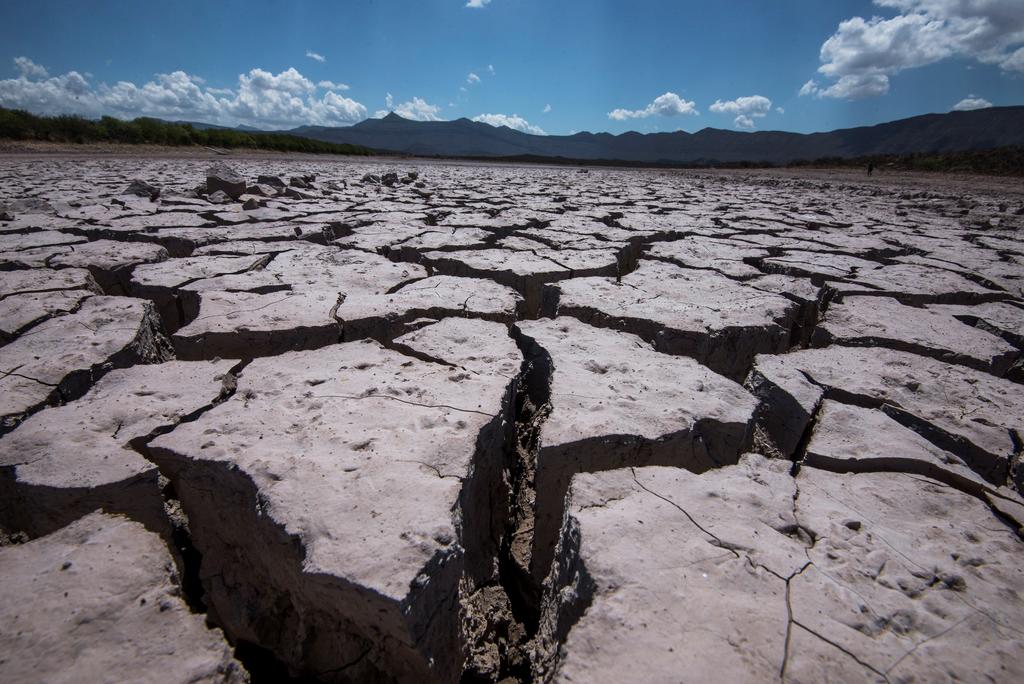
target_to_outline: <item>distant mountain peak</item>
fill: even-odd
[[[512,157],[516,156],[553,157],[582,160],[597,159],[658,163],[762,162],[777,163],[820,158],[978,150],[1011,145],[1024,145],[1024,107],[1018,106],[919,116],[876,125],[810,134],[770,131],[750,132],[703,128],[693,134],[683,131],[650,133],[628,132],[620,134],[582,132],[572,135],[533,135],[504,126],[496,127],[462,117],[451,121],[419,121],[405,118],[392,111],[381,119],[368,119],[349,127],[315,127],[292,132],[325,141],[360,145],[371,149],[426,156]]]

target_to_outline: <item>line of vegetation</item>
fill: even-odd
[[[182,147],[197,146],[221,148],[237,148],[321,154],[369,155],[375,152],[361,146],[326,142],[288,134],[256,132],[225,128],[198,128],[186,123],[174,123],[147,117],[125,120],[107,116],[94,120],[72,115],[40,116],[25,111],[0,108],[0,139],[80,144],[95,143],[147,144]]]
[[[812,160],[797,160],[787,163],[775,163],[767,161],[737,161],[725,162],[714,159],[699,159],[688,162],[662,160],[651,162],[608,159],[579,159],[533,155],[523,155],[496,157],[478,156],[459,157],[474,161],[579,166],[678,169],[750,169],[773,168],[846,168],[866,170],[869,164],[875,172],[897,171],[915,171],[1010,176],[1024,176],[1024,146],[1007,146],[992,149],[954,152],[864,156],[852,158],[824,157]]]
[[[867,169],[869,163],[874,170],[883,172],[888,170],[978,174],[1004,176],[1024,176],[1024,146],[1007,146],[990,149],[952,152],[930,152],[896,155],[875,155],[852,158],[829,157],[810,161],[801,160],[792,162],[787,167],[834,168],[858,168]]]

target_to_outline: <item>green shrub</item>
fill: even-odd
[[[92,142],[105,142],[178,146],[198,145],[207,147],[261,149],[288,152],[302,152],[324,154],[369,155],[372,151],[359,146],[318,141],[286,134],[252,132],[215,128],[199,130],[188,124],[180,124],[147,117],[142,117],[128,121],[105,115],[97,121],[70,115],[52,116],[37,116],[26,111],[0,108],[0,139],[45,141],[80,144]]]

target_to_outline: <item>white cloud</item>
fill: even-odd
[[[753,130],[756,124],[755,119],[765,117],[771,110],[772,102],[769,98],[760,95],[742,96],[729,101],[716,100],[709,108],[711,112],[717,113],[735,115],[734,126],[744,130]]]
[[[958,102],[952,107],[952,111],[969,111],[987,108],[994,106],[991,102],[981,97],[977,97],[972,94]]]
[[[744,115],[755,117],[763,117],[770,111],[772,103],[769,98],[759,95],[753,95],[738,98],[730,101],[726,101],[716,100],[709,108],[711,112]]]
[[[755,127],[755,122],[751,117],[740,113],[734,120],[735,127],[745,130],[753,130]]]
[[[466,82],[467,84],[471,85],[479,83],[481,79],[476,73],[470,72],[467,77]]]
[[[315,84],[292,67],[276,74],[257,68],[240,75],[236,89],[206,87],[204,80],[181,71],[156,75],[154,79],[141,85],[126,81],[94,84],[77,71],[51,77],[26,77],[24,69],[20,78],[0,80],[0,105],[47,114],[78,114],[88,116],[112,115],[122,117],[152,116],[171,119],[199,120],[225,125],[243,124],[265,127],[303,125],[336,125],[352,123],[366,118],[368,112],[362,104],[337,94],[332,87],[318,97]],[[39,68],[30,71],[36,74],[46,73]]]
[[[825,89],[812,79],[806,82],[799,91],[800,96],[828,97],[854,100],[883,95],[887,93],[890,85],[889,78],[886,74],[875,71],[856,74],[850,74],[840,77],[838,81]]]
[[[1024,14],[1020,0],[874,0],[874,5],[897,10],[896,16],[889,18],[875,16],[869,19],[854,17],[841,22],[835,33],[821,45],[819,73],[836,81],[831,86],[823,87],[809,81],[801,90],[802,95],[851,99],[881,95],[888,92],[890,77],[904,70],[924,66],[952,57],[972,59],[982,63],[998,65],[1004,72],[1024,72]]]
[[[14,58],[15,66],[22,78],[45,78],[49,75],[46,69],[42,66],[37,64],[27,57],[22,56]]]
[[[536,135],[546,135],[546,132],[538,126],[532,125],[526,120],[515,114],[511,115],[499,114],[481,114],[472,118],[473,121],[486,123],[492,126],[505,126],[519,131]]]
[[[632,118],[645,118],[656,115],[665,116],[692,115],[699,114],[693,101],[687,101],[681,98],[676,93],[666,92],[658,97],[644,108],[639,110],[628,110],[620,108],[608,113],[609,118],[619,121]]]
[[[785,109],[781,106],[777,106],[776,108],[775,106],[775,110],[778,114],[783,115],[785,114]]]
[[[307,57],[316,61],[322,63],[326,62],[326,58],[322,55],[312,51],[308,50],[306,52],[306,57]]]
[[[322,80],[317,83],[317,87],[329,90],[333,90],[346,91],[351,88],[346,84],[342,83],[333,82],[329,80]]]
[[[377,111],[374,116],[379,119],[392,111],[406,119],[421,121],[440,121],[444,120],[440,115],[441,107],[437,105],[432,105],[420,98],[414,96],[411,100],[396,105],[391,94],[387,93],[385,101],[386,109]]]
[[[550,104],[546,104],[543,109],[542,112],[546,114],[547,113],[551,112],[552,108]]]
[[[1000,62],[1000,65],[1004,70],[1024,73],[1024,47],[1020,47]]]
[[[471,8],[482,8],[488,5],[492,0],[468,0],[465,6]]]
[[[488,64],[487,67],[488,72],[493,76],[496,72],[494,67],[492,64]]]
[[[292,95],[303,95],[311,92],[316,89],[313,83],[292,67],[276,75],[258,68],[250,70],[248,74],[243,74],[239,76],[240,91],[261,92],[265,91],[282,92]]]

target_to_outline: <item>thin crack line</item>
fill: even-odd
[[[482,415],[492,417],[492,414],[476,410],[462,408],[445,404],[428,404],[415,402],[388,395],[378,394],[371,394],[369,395],[311,395],[315,398],[336,398],[357,400],[370,399],[387,399],[410,405],[431,408],[446,408],[457,411]]]
[[[670,499],[648,488],[639,481],[636,476],[635,468],[630,468],[631,474],[635,483],[645,491],[664,501],[683,513],[692,524],[714,540],[713,545],[731,551],[738,559],[739,555],[736,549],[742,549],[743,547],[724,541],[697,522],[686,510]]]

